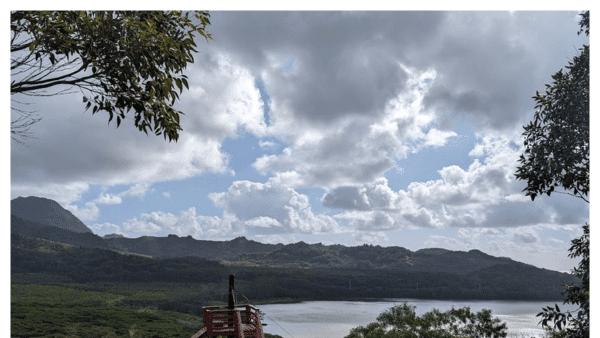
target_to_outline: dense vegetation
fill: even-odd
[[[226,265],[220,262],[194,257],[155,259],[137,255],[126,255],[109,250],[80,248],[12,235],[12,273],[40,273],[65,276],[74,283],[139,283],[218,284],[226,285],[228,274],[235,274],[239,290],[252,300],[268,300],[276,298],[307,299],[388,298],[471,299],[487,299],[554,300],[560,298],[559,285],[575,280],[572,276],[534,267],[523,263],[497,264],[475,271],[465,273],[414,271],[399,269],[367,268],[303,268],[237,265]]]
[[[189,337],[201,328],[202,319],[197,315],[172,310],[165,306],[140,306],[139,303],[168,304],[169,300],[184,295],[191,297],[200,294],[213,292],[213,285],[200,290],[191,287],[155,284],[146,286],[119,284],[84,284],[66,283],[64,278],[48,275],[13,274],[13,283],[11,287],[11,337],[79,337],[83,338],[98,337]],[[207,302],[208,305],[221,304],[218,302]],[[266,337],[280,337],[266,334]]]
[[[558,286],[573,276],[536,268],[522,263],[498,264],[473,272],[452,273],[444,272],[439,273],[383,268],[348,268],[251,266],[247,264],[224,263],[197,257],[187,257],[156,259],[141,255],[120,253],[113,250],[85,248],[12,234],[11,239],[11,328],[13,337],[151,337],[190,336],[200,329],[202,306],[225,304],[227,295],[227,279],[229,274],[235,274],[238,302],[244,302],[246,296],[252,303],[326,299],[407,298],[458,299],[557,299],[560,295],[558,289],[552,294],[552,284]]]
[[[88,233],[78,233],[12,217],[11,232],[11,328],[13,337],[149,337],[190,336],[201,328],[202,306],[226,303],[228,275],[235,274],[238,302],[245,302],[244,296],[253,303],[312,300],[387,298],[556,300],[560,298],[559,286],[567,282],[577,281],[575,277],[502,258],[490,256],[480,251],[458,252],[440,249],[426,249],[415,252],[402,248],[365,245],[358,247],[311,245],[302,242],[284,246],[263,244],[241,238],[224,242],[198,241],[190,237],[146,237],[131,239],[115,237],[107,239]],[[221,261],[206,259],[214,254]]]

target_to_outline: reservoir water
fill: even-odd
[[[497,317],[508,324],[508,337],[520,338],[541,337],[545,334],[543,328],[537,325],[540,320],[535,315],[542,311],[542,307],[555,304],[552,302],[506,301],[450,301],[399,299],[390,300],[370,301],[312,301],[289,304],[270,304],[257,306],[264,314],[263,323],[268,325],[264,327],[266,333],[277,334],[283,337],[304,338],[344,338],[352,328],[374,322],[379,314],[385,310],[395,305],[400,305],[405,301],[412,306],[416,306],[416,314],[421,315],[436,308],[443,312],[453,307],[457,308],[469,306],[474,313],[483,309],[492,309],[492,317]],[[558,303],[562,311],[569,310],[576,310],[575,306],[562,305],[562,301]]]

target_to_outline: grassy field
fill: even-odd
[[[199,312],[200,306],[224,304],[218,301],[203,302],[186,313],[173,310],[165,310],[171,304],[185,303],[180,308],[190,310],[185,304],[197,299],[202,300],[214,293],[214,286],[208,285],[201,286],[197,285],[145,285],[89,284],[81,284],[67,283],[59,277],[14,274],[11,286],[11,337],[78,337],[82,338],[119,337],[189,337],[201,328],[202,318],[188,312]]]

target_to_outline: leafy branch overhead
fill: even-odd
[[[566,71],[560,70],[552,76],[553,82],[547,85],[545,94],[536,93],[535,99],[537,111],[532,122],[525,126],[524,139],[525,153],[520,158],[521,166],[517,168],[516,178],[527,181],[526,193],[533,201],[537,195],[544,194],[550,195],[558,187],[563,188],[567,194],[575,196],[589,203],[586,197],[589,192],[589,45],[584,45],[580,51],[566,67]],[[545,307],[537,316],[541,318],[541,326],[548,327],[551,322],[558,328],[560,336],[577,337],[589,337],[589,224],[584,224],[582,238],[572,240],[569,257],[574,258],[582,257],[580,263],[572,272],[581,282],[577,285],[572,284],[564,285],[565,304],[578,305],[576,317],[569,311],[562,313],[558,305]],[[579,34],[584,33],[589,37],[589,10],[581,14]]]
[[[184,88],[189,89],[188,78],[182,73],[188,64],[194,62],[193,53],[197,51],[195,39],[198,34],[208,40],[213,38],[206,31],[206,26],[210,24],[208,12],[154,11],[64,11],[17,11],[11,13],[11,95],[20,94],[31,96],[55,95],[77,88],[81,91],[86,110],[91,109],[93,114],[102,111],[107,112],[109,122],[116,118],[117,128],[129,112],[133,110],[135,126],[146,134],[150,131],[176,142],[181,131],[180,116],[184,113],[173,108]]]
[[[585,197],[589,190],[589,45],[584,45],[580,50],[579,55],[575,56],[568,64],[565,71],[560,70],[552,76],[553,82],[546,85],[546,92],[542,95],[538,91],[534,97],[536,103],[534,120],[524,127],[524,139],[525,153],[519,157],[521,165],[517,168],[516,178],[527,181],[527,186],[524,190],[533,201],[537,195],[547,194],[549,197],[555,189],[561,187],[571,194],[589,202]],[[579,34],[583,32],[589,36],[589,11],[582,14]]]

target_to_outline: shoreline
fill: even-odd
[[[374,302],[391,302],[404,301],[409,302],[413,301],[418,302],[434,301],[443,302],[489,302],[512,303],[550,302],[555,303],[560,302],[562,305],[563,299],[537,299],[533,300],[521,299],[463,299],[459,298],[453,299],[416,298],[361,298],[351,297],[349,298],[346,297],[342,298],[322,298],[318,299],[312,298],[297,299],[291,298],[278,298],[270,300],[252,301],[249,304],[256,305],[287,304],[294,304],[312,302],[332,302],[336,301],[343,302],[363,302],[367,303]],[[246,302],[241,302],[238,304],[246,304]]]

